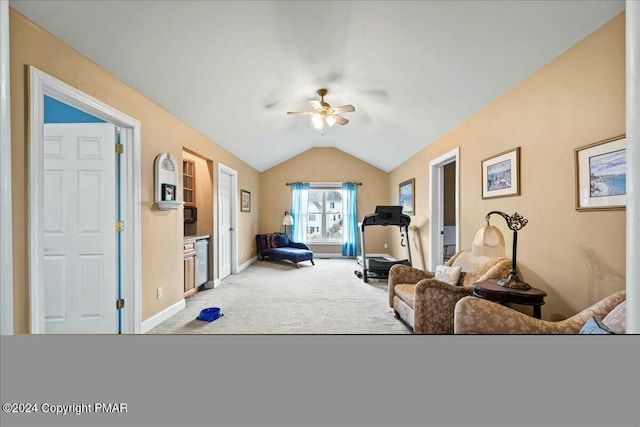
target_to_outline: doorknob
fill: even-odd
[[[229,228],[229,231],[233,231],[234,230],[231,226],[231,228]]]

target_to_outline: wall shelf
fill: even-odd
[[[183,205],[183,202],[176,200],[179,193],[178,188],[178,169],[176,159],[169,153],[159,153],[155,159],[155,202],[160,210],[173,210]]]
[[[161,210],[169,210],[176,209],[183,205],[183,202],[179,201],[157,201],[158,208]]]
[[[195,162],[190,160],[183,159],[183,199],[185,206],[191,206],[195,207],[195,195],[196,197],[195,188],[195,177],[196,169]]]

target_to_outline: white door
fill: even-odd
[[[44,245],[43,264],[45,333],[117,333],[116,286],[116,224],[115,126],[109,123],[88,123],[83,124],[44,124],[44,226],[43,237]]]
[[[232,176],[223,172],[219,172],[219,222],[218,220],[219,228],[219,279],[221,280],[231,274],[231,251],[232,215],[231,195],[232,183]]]

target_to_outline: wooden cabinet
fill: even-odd
[[[195,175],[196,171],[194,162],[190,160],[183,160],[183,200],[185,206],[195,206],[196,201],[195,198],[196,195],[195,190]]]
[[[184,297],[187,298],[195,294],[197,290],[195,278],[196,266],[196,259],[195,242],[192,242],[183,244],[184,272]]]

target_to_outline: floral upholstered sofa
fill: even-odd
[[[466,297],[459,300],[456,305],[454,313],[455,317],[454,330],[456,334],[573,334],[584,333],[583,328],[591,318],[595,317],[605,331],[596,333],[615,333],[620,334],[626,332],[626,291],[619,291],[576,314],[564,320],[554,322],[537,319],[511,308],[483,299],[475,297]]]
[[[313,258],[314,254],[306,244],[297,242],[291,241],[287,235],[282,233],[272,233],[270,234],[260,234],[256,235],[256,241],[258,252],[258,256],[261,261],[267,258],[275,260],[287,260],[293,262],[297,268],[301,268],[298,263],[304,261],[310,261],[312,265],[315,265]]]

